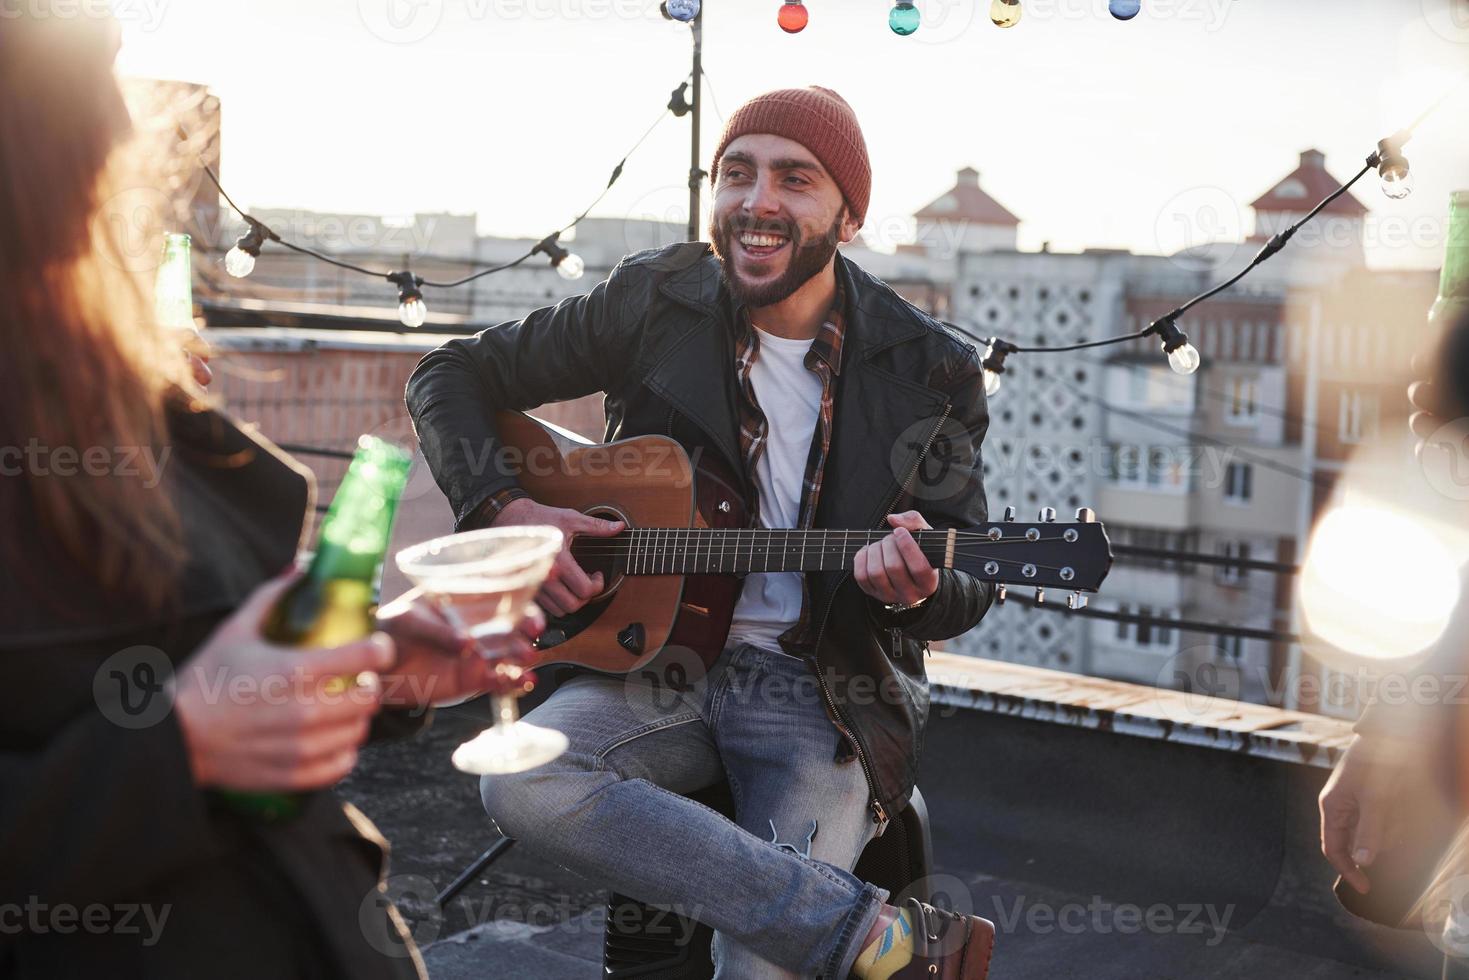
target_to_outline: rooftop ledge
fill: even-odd
[[[1352,739],[1350,722],[1261,705],[936,651],[927,662],[934,704],[1177,743],[1327,769],[1333,767]]]

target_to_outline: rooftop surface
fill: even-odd
[[[936,881],[948,897],[997,922],[1000,932],[993,968],[997,980],[1212,980],[1226,978],[1438,978],[1443,961],[1423,934],[1360,924],[1341,911],[1330,892],[1333,876],[1315,846],[1315,797],[1348,731],[1342,722],[1245,705],[1041,670],[938,654],[931,661],[936,703],[919,783],[931,809]],[[514,847],[440,913],[431,896],[496,838],[482,813],[474,781],[448,766],[451,747],[489,720],[483,705],[473,703],[441,713],[432,729],[415,741],[374,745],[344,789],[394,843],[392,889],[413,926],[433,979],[600,977],[601,908],[606,896],[592,884]]]

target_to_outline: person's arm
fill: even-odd
[[[47,902],[77,904],[137,897],[150,882],[208,858],[213,843],[204,801],[191,776],[189,754],[177,718],[171,714],[154,725],[132,730],[119,727],[94,710],[68,723],[41,745],[26,746],[10,743],[0,750],[0,894],[15,899],[34,895]]]
[[[952,410],[930,450],[931,461],[943,464],[944,470],[926,484],[913,483],[917,489],[910,497],[913,513],[892,516],[890,523],[913,530],[926,525],[933,528],[967,527],[985,523],[988,511],[982,479],[981,447],[989,422],[978,353],[966,346],[956,357],[945,387]],[[961,634],[977,625],[992,604],[992,585],[956,569],[938,569],[934,591],[914,609],[900,612],[887,611],[888,598],[875,596],[867,586],[871,616],[881,628],[899,630],[916,640],[944,640]],[[903,549],[917,550],[910,538],[895,542],[901,555]],[[892,598],[898,602],[913,598],[896,593]],[[935,489],[925,494],[925,485]]]
[[[97,702],[40,738],[0,727],[0,896],[36,896],[50,904],[135,899],[153,882],[210,859],[216,847],[202,789],[215,788],[248,793],[304,792],[332,785],[351,771],[381,696],[377,686],[355,686],[344,694],[323,695],[335,679],[386,668],[395,658],[391,641],[381,636],[329,649],[281,648],[260,639],[260,622],[294,580],[294,574],[264,583],[179,666],[171,681],[155,672],[146,677],[146,687],[94,685]],[[31,678],[9,670],[0,707],[21,697],[46,698],[48,684],[78,682],[63,658],[86,653],[59,647],[15,654],[26,663],[56,663]],[[19,703],[9,714],[24,715]]]
[[[652,273],[645,267],[623,261],[589,293],[531,313],[526,318],[491,327],[470,338],[452,340],[423,357],[407,383],[406,402],[428,465],[453,508],[457,527],[488,524],[506,504],[523,494],[513,473],[503,464],[502,445],[492,419],[497,410],[524,410],[549,402],[571,399],[614,388],[624,380],[635,352],[634,333],[646,304],[644,299]]]

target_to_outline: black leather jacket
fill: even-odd
[[[488,496],[513,484],[513,477],[486,470],[483,462],[498,443],[490,421],[491,409],[528,409],[544,403],[605,391],[606,441],[651,433],[671,435],[688,450],[720,453],[737,473],[745,471],[739,452],[733,302],[722,282],[719,262],[706,244],[694,242],[628,255],[592,292],[445,345],[425,356],[407,384],[407,402],[429,465],[462,525]],[[934,527],[970,526],[987,520],[978,451],[989,422],[976,350],[839,254],[836,264],[848,305],[842,369],[836,380],[834,432],[816,517],[817,528],[868,529],[883,526],[887,513],[918,509]],[[905,805],[912,790],[929,704],[923,641],[945,639],[975,627],[991,604],[991,586],[957,570],[942,570],[937,593],[916,610],[894,614],[859,589],[849,572],[808,572],[813,620],[819,628],[815,660],[823,691],[869,780],[875,821],[884,822]]]

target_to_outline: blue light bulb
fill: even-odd
[[[666,8],[670,17],[675,20],[682,22],[691,22],[697,17],[701,5],[700,0],[666,0]]]
[[[1126,21],[1132,19],[1141,11],[1141,0],[1109,0],[1109,11],[1115,19]]]
[[[911,0],[898,0],[890,14],[889,25],[892,31],[901,36],[907,36],[913,34],[919,28],[921,16],[919,11]]]

